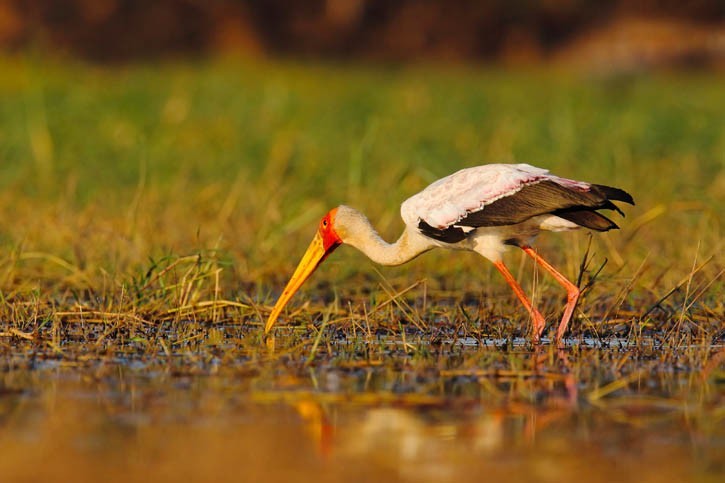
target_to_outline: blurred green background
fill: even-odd
[[[386,2],[355,0],[316,2],[221,2],[51,1],[0,1],[0,8],[0,206],[0,238],[10,253],[35,252],[57,256],[82,272],[131,274],[153,257],[219,247],[234,264],[233,280],[252,281],[283,278],[309,237],[318,217],[331,206],[346,202],[366,212],[387,239],[400,231],[398,204],[433,180],[463,167],[492,162],[525,162],[551,169],[559,175],[623,187],[633,193],[638,203],[622,226],[633,223],[632,231],[614,234],[606,249],[621,265],[635,258],[611,252],[616,247],[659,258],[676,280],[690,271],[695,253],[714,253],[719,246],[725,184],[725,90],[723,82],[723,7],[717,2],[614,2],[608,6],[582,1],[476,2]],[[459,263],[442,265],[434,255],[438,271],[458,270]],[[11,287],[18,279],[14,270],[3,282]]]

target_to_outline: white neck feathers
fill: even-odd
[[[343,205],[338,208],[334,223],[335,230],[344,243],[348,244],[360,250],[373,261],[379,264],[389,266],[400,265],[437,246],[435,242],[426,238],[415,230],[407,227],[398,240],[391,244],[383,240],[363,214],[352,208]]]

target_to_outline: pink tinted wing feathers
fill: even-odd
[[[415,227],[422,221],[433,228],[442,230],[452,226],[472,213],[482,210],[488,205],[502,198],[513,195],[526,186],[548,180],[569,189],[584,192],[589,191],[591,184],[550,175],[548,170],[525,164],[490,164],[461,170],[437,181],[404,202],[401,206],[401,216],[407,225]]]

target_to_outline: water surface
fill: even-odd
[[[180,371],[171,364],[139,361],[115,361],[93,364],[46,361],[30,367],[7,367],[0,381],[0,471],[4,481],[209,481],[522,481],[722,481],[725,474],[725,380],[694,373],[641,374],[595,386],[566,373],[513,371],[493,373],[482,369],[425,371],[384,366],[314,367],[284,371],[278,367],[231,371],[210,363],[201,370]]]

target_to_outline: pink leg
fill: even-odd
[[[500,272],[529,313],[533,320],[533,339],[535,343],[538,343],[545,327],[545,322],[544,318],[538,310],[534,308],[521,287],[502,261],[494,262],[495,266]]]
[[[561,285],[567,290],[567,303],[561,321],[557,330],[556,340],[561,342],[576,305],[580,293],[580,289],[572,283],[545,260],[539,256],[533,248],[528,246],[520,247],[538,264],[551,274],[557,281]]]

